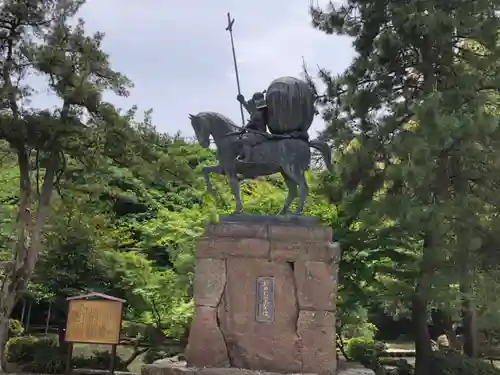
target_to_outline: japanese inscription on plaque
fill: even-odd
[[[261,322],[273,322],[274,295],[274,277],[258,277],[256,282],[257,286],[256,293],[256,321]]]
[[[105,344],[118,344],[119,340],[121,324],[122,306],[121,302],[109,300],[72,300],[69,304],[69,308],[65,338],[67,342]]]

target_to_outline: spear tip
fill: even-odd
[[[226,31],[230,31],[230,32],[232,31],[232,27],[235,21],[235,18],[231,19],[231,15],[230,12],[227,12],[228,25],[227,26],[225,29]]]

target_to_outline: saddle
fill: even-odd
[[[288,134],[280,134],[264,132],[259,131],[251,129],[243,129],[240,131],[232,132],[227,134],[227,136],[235,135],[239,135],[240,139],[246,134],[251,133],[265,137],[268,140],[273,140],[294,139],[300,139],[305,141],[309,141],[309,137],[307,133],[296,131],[292,132]]]

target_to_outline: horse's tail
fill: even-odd
[[[314,141],[309,141],[309,146],[319,151],[323,157],[326,167],[329,172],[333,172],[332,155],[331,149],[330,148],[326,142],[319,141],[317,140],[312,140]]]

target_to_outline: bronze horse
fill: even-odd
[[[217,158],[220,164],[213,166],[204,166],[203,171],[205,181],[210,192],[215,196],[215,191],[210,181],[209,174],[214,173],[227,176],[229,184],[236,201],[235,213],[240,213],[243,208],[240,191],[239,175],[247,179],[277,173],[281,173],[288,188],[288,195],[279,214],[286,214],[294,199],[299,195],[299,202],[294,214],[302,214],[308,192],[308,188],[304,172],[309,169],[311,157],[310,147],[317,149],[322,155],[328,170],[332,171],[331,156],[331,150],[326,143],[319,141],[310,141],[288,136],[256,135],[262,137],[262,141],[253,147],[251,163],[238,162],[237,157],[241,149],[241,143],[240,136],[243,130],[223,114],[212,112],[202,112],[195,115],[189,115],[197,140],[202,147],[206,148],[210,147],[210,137],[212,137],[217,149]]]

